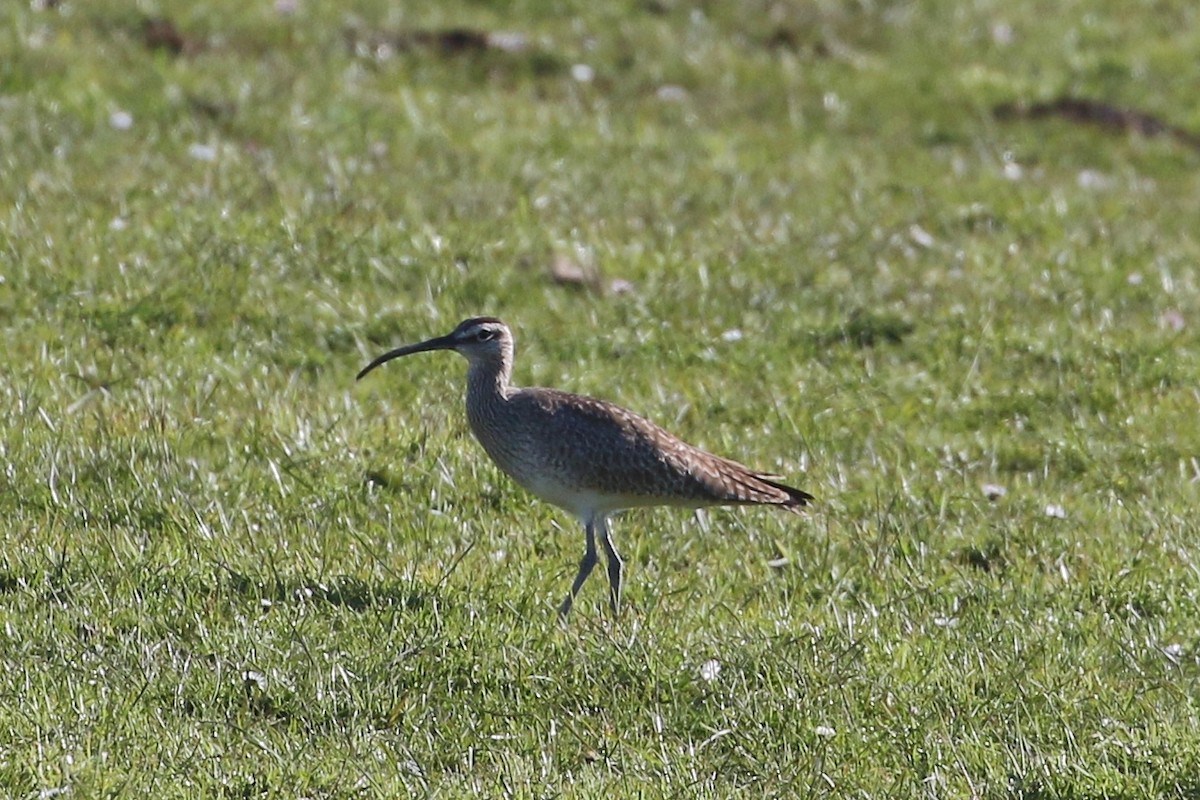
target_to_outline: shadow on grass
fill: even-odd
[[[493,31],[463,27],[453,27],[438,29],[379,29],[361,30],[351,26],[342,32],[347,51],[353,56],[379,62],[401,55],[440,60],[463,59],[480,70],[475,77],[483,77],[495,71],[523,74],[533,77],[563,75],[568,63],[560,56],[535,45],[527,35],[513,31]]]
[[[22,578],[15,573],[11,572],[0,572],[0,595],[16,593],[25,583]]]
[[[820,346],[847,344],[859,347],[871,347],[881,343],[900,343],[916,328],[913,324],[897,316],[889,314],[876,314],[860,310],[853,311],[845,322],[822,331],[814,331],[813,340]]]
[[[300,576],[257,579],[239,573],[227,567],[222,567],[227,577],[226,584],[237,595],[274,603],[301,602],[326,604],[359,612],[378,608],[399,608],[409,612],[426,608],[437,587],[429,587],[427,591],[421,591],[420,587],[392,582],[375,583],[348,576],[341,576],[324,580],[313,580]]]
[[[340,576],[329,579],[313,580],[301,576],[264,579],[259,579],[242,574],[222,565],[225,578],[217,582],[219,587],[245,598],[274,603],[301,602],[325,604],[358,612],[382,608],[396,608],[408,611],[416,611],[427,607],[441,585],[417,586],[389,581],[371,582],[348,576]],[[0,596],[35,591],[43,602],[69,602],[76,578],[58,569],[41,575],[0,570]]]
[[[1021,102],[1004,103],[993,107],[993,115],[1000,120],[1026,119],[1035,120],[1053,117],[1061,118],[1074,123],[1090,125],[1112,131],[1121,131],[1146,137],[1167,136],[1192,149],[1200,149],[1200,135],[1182,127],[1167,122],[1156,116],[1137,109],[1118,106],[1099,100],[1069,96],[1061,96],[1051,101],[1028,104]]]

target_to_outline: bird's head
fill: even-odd
[[[358,373],[357,379],[361,379],[372,370],[393,359],[415,353],[439,350],[453,350],[466,358],[472,366],[493,364],[500,369],[511,365],[513,350],[513,338],[511,332],[504,322],[494,317],[475,317],[463,321],[449,334],[414,344],[403,346],[379,356]]]

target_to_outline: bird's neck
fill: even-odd
[[[468,404],[477,406],[504,401],[513,389],[511,385],[511,363],[504,360],[477,362],[471,364],[468,371],[467,385]]]

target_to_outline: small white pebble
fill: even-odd
[[[528,39],[525,34],[513,31],[496,31],[488,34],[487,41],[490,46],[501,51],[511,53],[520,53],[528,49],[529,45]]]
[[[719,676],[721,669],[721,663],[715,659],[710,659],[702,664],[700,668],[700,677],[707,682],[712,682]]]
[[[1163,327],[1175,332],[1181,332],[1186,326],[1186,321],[1183,315],[1177,310],[1171,309],[1161,313],[1160,322]]]
[[[256,670],[247,670],[242,673],[243,683],[248,688],[252,686],[260,690],[265,690],[267,687],[268,680],[265,674]]]
[[[1045,515],[1052,518],[1063,519],[1067,519],[1067,513],[1064,507],[1058,504],[1048,504],[1045,509]]]
[[[790,559],[785,556],[767,560],[767,566],[774,569],[781,569],[785,567],[790,563]]]
[[[570,69],[571,78],[580,83],[589,83],[595,78],[595,70],[589,65],[580,63],[573,65]]]
[[[814,733],[818,736],[825,738],[829,738],[836,735],[836,730],[832,727],[824,725],[819,725],[814,728]]]
[[[1090,169],[1086,169],[1079,172],[1077,176],[1077,183],[1080,188],[1092,190],[1100,190],[1108,188],[1112,182],[1108,176],[1098,170]]]
[[[124,231],[128,226],[128,221],[124,218],[119,216],[111,219],[109,226],[110,230],[115,231]]]
[[[273,606],[273,601],[270,599],[265,597],[260,599],[260,606],[263,611],[270,610]]]
[[[109,121],[111,127],[117,130],[129,130],[133,124],[133,117],[129,112],[122,110],[114,111],[110,116]]]
[[[611,281],[609,285],[610,292],[615,295],[633,294],[635,286],[630,281],[618,278]]]
[[[912,224],[909,229],[909,235],[913,242],[919,246],[926,248],[931,247],[935,242],[934,236],[917,224]]]
[[[1007,492],[1005,487],[997,484],[989,483],[984,483],[981,488],[984,494],[988,499],[993,501],[1005,496]]]
[[[1132,286],[1137,286],[1142,284],[1144,279],[1142,274],[1138,272],[1128,274],[1127,279],[1127,283]]]
[[[744,337],[743,332],[739,329],[734,328],[724,331],[721,335],[721,339],[726,342],[736,342],[741,341]]]
[[[215,161],[217,157],[217,149],[215,146],[198,143],[194,143],[188,149],[188,155],[193,158],[200,161],[211,162]]]
[[[687,99],[688,95],[687,90],[678,85],[671,84],[667,84],[659,87],[656,92],[656,96],[660,101],[667,102],[681,102]]]
[[[1003,167],[1003,174],[1005,178],[1011,181],[1018,181],[1023,177],[1024,173],[1023,169],[1020,164],[1013,161],[1007,161]]]

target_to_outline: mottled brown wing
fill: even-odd
[[[773,504],[794,510],[809,503],[812,496],[734,461],[710,454],[681,440],[643,417],[605,401],[550,389],[535,389],[522,392],[543,412],[537,415],[545,428],[541,441],[546,442],[543,454],[551,467],[580,487],[599,493],[645,499],[646,504],[669,503],[684,505]]]

